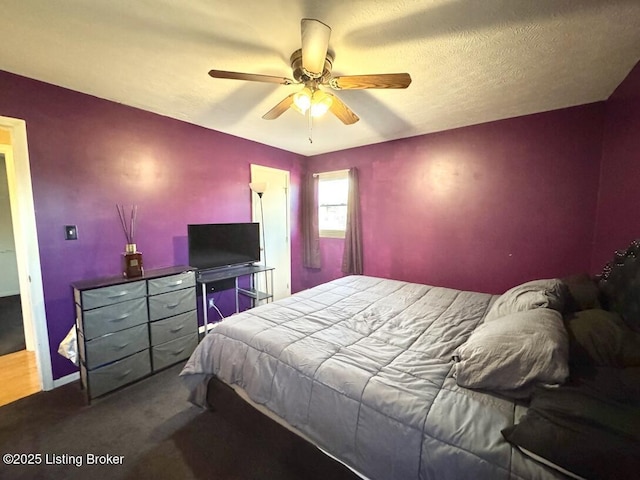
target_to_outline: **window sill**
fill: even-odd
[[[319,233],[320,238],[339,238],[344,239],[345,237],[345,231],[343,230],[321,230]]]

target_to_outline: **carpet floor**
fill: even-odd
[[[178,376],[183,364],[178,365],[123,389],[94,400],[91,405],[87,404],[77,382],[46,392],[41,392],[0,408],[0,478],[23,479],[221,479],[290,480],[312,479],[353,480],[359,478],[347,468],[326,456],[313,446],[266,417],[242,400],[230,389],[218,399],[215,411],[203,410],[187,402],[187,392]],[[103,465],[90,463],[109,460],[117,463]],[[31,465],[15,464],[31,461]]]
[[[20,295],[11,295],[13,296],[0,297],[0,356],[22,350],[26,349],[22,313],[20,299]]]

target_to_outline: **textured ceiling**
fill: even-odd
[[[301,154],[311,155],[607,99],[640,58],[640,0],[435,0],[431,1],[373,0],[58,0],[2,1],[2,40],[0,44],[0,69],[86,93]],[[209,78],[207,71],[214,69],[292,77],[288,56],[300,46],[300,18],[317,18],[332,27],[330,47],[335,53],[333,75],[409,72],[414,80],[407,90],[373,90],[341,91],[336,93],[362,120],[348,127],[329,114],[313,122],[313,144],[308,141],[308,122],[292,109],[275,120],[262,120],[262,115],[299,87]]]

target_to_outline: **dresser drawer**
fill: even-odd
[[[169,292],[181,289],[189,288],[195,286],[195,274],[193,271],[189,271],[178,274],[160,278],[152,279],[148,281],[148,295],[155,295]]]
[[[151,369],[149,351],[145,350],[101,368],[87,372],[91,397],[95,397],[135,381],[151,373]]]
[[[196,309],[188,312],[172,317],[150,323],[151,345],[158,345],[175,339],[180,337],[198,332],[197,313]]]
[[[153,370],[156,371],[188,358],[196,347],[198,343],[198,334],[193,334],[191,335],[185,336],[157,346],[152,347],[152,352]]]
[[[147,301],[144,297],[104,307],[82,312],[77,305],[77,316],[83,320],[78,325],[86,339],[90,339],[141,324],[146,322],[148,317]]]
[[[76,292],[76,300],[81,306],[83,310],[87,310],[117,303],[136,298],[145,297],[147,292],[146,282],[143,280],[99,288],[84,290]]]
[[[84,356],[86,365],[90,370],[101,365],[111,362],[148,348],[149,346],[148,329],[146,324],[144,324],[86,341]]]
[[[195,288],[189,288],[149,297],[149,320],[153,321],[187,312],[196,308],[196,297]]]

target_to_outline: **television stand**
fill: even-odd
[[[224,267],[202,270],[198,270],[196,274],[196,282],[201,290],[205,336],[209,328],[207,294],[215,291],[230,290],[235,290],[235,308],[237,314],[240,310],[240,306],[239,302],[240,296],[248,297],[251,301],[251,309],[263,301],[267,303],[273,301],[273,267],[262,265],[249,264],[244,265]],[[265,291],[261,291],[257,289],[257,275],[263,272],[271,277],[269,282],[265,277]],[[240,286],[239,280],[243,277],[249,277],[249,287]]]

